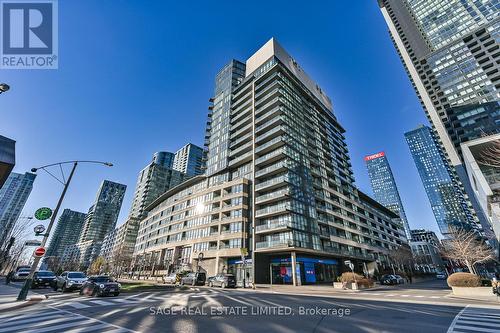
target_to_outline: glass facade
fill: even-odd
[[[66,246],[73,245],[77,243],[85,221],[86,214],[68,209],[65,209],[59,218],[54,232],[51,238],[49,246],[46,253],[46,257],[61,257]]]
[[[440,149],[435,136],[430,128],[426,126],[421,126],[404,134],[409,147],[419,174],[430,202],[432,210],[441,233],[446,236],[449,234],[449,225],[461,226],[475,223],[474,218],[467,201],[463,194],[459,183],[451,171],[451,167]]]
[[[411,233],[410,228],[403,206],[392,171],[387,158],[384,152],[379,152],[379,153],[364,157],[367,167],[372,189],[376,200],[399,216],[400,217],[404,227],[406,236],[409,241],[411,238]]]
[[[97,195],[95,203],[91,206],[86,217],[79,242],[91,241],[98,242],[102,242],[107,234],[114,229],[117,221],[126,189],[126,185],[113,182],[108,180],[104,180],[101,185]]]
[[[2,248],[5,243],[9,241],[10,233],[20,215],[23,208],[32,190],[34,181],[36,177],[36,175],[32,173],[18,174],[20,173],[10,173],[6,181],[0,189],[0,248]]]
[[[202,174],[204,171],[204,152],[202,148],[190,143],[179,149],[175,154],[175,157],[173,163],[173,169],[183,173],[190,177]]]

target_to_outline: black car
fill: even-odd
[[[80,291],[80,295],[101,296],[111,295],[118,296],[120,293],[121,285],[112,278],[108,276],[93,276],[88,278],[87,282],[85,282]]]
[[[223,288],[229,287],[233,288],[236,287],[236,279],[234,275],[230,274],[217,274],[216,276],[209,278],[209,280],[208,284],[210,287],[217,286]]]
[[[51,271],[35,271],[32,283],[32,287],[33,289],[41,287],[52,286],[56,279],[56,278],[55,274]]]
[[[383,275],[380,279],[380,283],[383,285],[395,285],[399,284],[398,278],[394,275]]]
[[[190,273],[185,276],[181,278],[181,285],[193,285],[191,286],[200,285],[204,285],[206,280],[206,274],[203,272],[200,272],[196,273]]]

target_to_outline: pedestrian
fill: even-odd
[[[412,284],[412,275],[411,274],[408,276],[410,284]]]
[[[498,296],[500,296],[500,273],[495,273],[495,275],[492,280],[492,288],[493,294],[495,294]]]

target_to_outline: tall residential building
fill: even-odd
[[[475,224],[475,220],[467,199],[464,195],[457,178],[445,156],[433,131],[428,127],[423,125],[404,134],[430,203],[432,210],[441,233],[446,237],[449,233],[449,226],[464,227]]]
[[[190,143],[188,143],[176,152],[174,161],[173,166],[174,169],[186,174],[189,178],[190,177],[202,174],[204,171],[203,165],[204,159],[204,152],[203,148],[202,148]]]
[[[66,270],[73,269],[86,269],[100,253],[102,244],[107,235],[114,230],[119,214],[126,189],[126,185],[113,182],[105,179],[101,184],[94,203],[90,208],[86,216],[79,240],[76,244],[68,246],[64,249],[62,257],[62,265]]]
[[[107,235],[104,240],[102,245],[100,255],[117,271],[114,273],[120,273],[124,271],[128,271],[132,262],[132,258],[139,228],[139,219],[135,218],[129,218],[126,222],[118,227]]]
[[[173,169],[174,161],[174,154],[166,152],[158,152],[153,155],[153,159],[139,174],[135,190],[129,217],[132,217],[140,219],[144,218],[146,213],[145,208],[158,197],[170,188],[179,184],[188,176],[184,173]]]
[[[462,149],[467,173],[473,188],[474,194],[481,207],[482,211],[486,217],[490,225],[490,230],[495,234],[497,242],[500,242],[500,147],[500,134],[497,134],[473,140],[466,143],[462,144]]]
[[[384,152],[380,152],[375,154],[367,156],[364,159],[366,163],[371,184],[372,189],[376,200],[396,214],[401,218],[407,239],[411,241],[411,231],[398,190],[392,171],[387,158]]]
[[[8,241],[13,227],[19,217],[24,206],[32,190],[34,181],[36,177],[36,174],[26,172],[25,174],[11,173],[4,184],[0,189],[0,248],[3,248],[4,244]]]
[[[65,247],[76,244],[79,240],[80,235],[85,221],[86,214],[68,209],[64,209],[64,210],[59,218],[54,232],[52,235],[45,257],[62,257]]]
[[[439,138],[440,145],[461,181],[476,214],[483,227],[487,228],[488,224],[475,197],[463,164],[463,158],[460,144],[479,137],[484,133],[491,134],[500,132],[500,97],[499,93],[500,81],[500,54],[498,50],[500,35],[500,28],[498,0],[377,0],[390,32],[391,36],[433,129]]]
[[[126,185],[113,182],[105,179],[101,184],[94,203],[90,208],[85,219],[85,222],[80,237],[79,242],[91,241],[102,242],[107,233],[113,230],[116,224],[126,189]]]
[[[424,229],[413,229],[412,231],[411,229],[412,240],[415,242],[426,242],[436,247],[440,246],[440,242],[437,236],[433,231],[429,231]]]
[[[407,243],[398,216],[361,192],[355,186],[343,130],[333,112],[331,101],[321,89],[275,40],[271,39],[244,63],[233,60],[217,75],[215,93],[212,102],[207,130],[207,174],[192,178],[163,194],[146,208],[148,215],[141,221],[135,250],[136,270],[145,270],[154,275],[161,275],[174,269],[203,269],[209,274],[234,273],[239,281],[252,279],[255,272],[255,282],[305,284],[334,281],[339,274],[348,269],[343,262],[348,259],[354,263],[356,271],[373,273],[375,266],[387,264],[388,253]]]
[[[15,141],[8,138],[0,135],[0,187],[1,189],[10,174],[15,164]]]

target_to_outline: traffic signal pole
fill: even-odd
[[[65,184],[64,183],[64,188],[59,199],[55,209],[52,215],[48,226],[41,243],[41,247],[45,247],[47,241],[52,227],[54,223],[61,205],[76,168],[79,162],[74,162],[71,172]],[[18,301],[26,300],[27,295],[31,286],[34,274],[40,261],[41,257],[35,257],[35,258],[31,267],[30,273],[23,286],[17,298]]]

